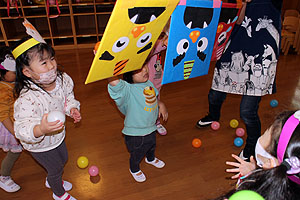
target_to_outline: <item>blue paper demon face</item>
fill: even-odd
[[[163,79],[163,83],[167,83],[182,80],[207,74],[213,47],[220,11],[221,2],[218,4],[218,8],[215,8],[214,1],[197,1],[193,0],[189,1],[187,0],[185,5],[178,5],[173,13],[171,17],[171,24],[166,58],[164,78]]]

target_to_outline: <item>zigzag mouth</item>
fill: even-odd
[[[184,24],[185,24],[187,28],[191,29],[198,28],[204,29],[204,28],[208,27],[211,22],[213,15],[213,8],[208,8],[190,7],[186,7],[184,14]]]
[[[149,22],[151,22],[158,18],[166,9],[166,7],[136,7],[128,9],[128,15],[131,22],[135,24],[145,24]]]

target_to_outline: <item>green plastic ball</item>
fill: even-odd
[[[229,199],[230,200],[264,200],[264,198],[259,194],[253,191],[249,190],[241,190],[243,191],[239,191],[233,194]]]

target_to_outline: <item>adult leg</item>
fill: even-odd
[[[62,178],[63,170],[65,163],[67,159],[67,155],[66,150],[67,152],[66,146],[64,141],[62,144],[61,144],[56,148],[46,152],[41,152],[35,153],[37,152],[31,152],[31,154],[36,161],[40,164],[46,169],[48,174],[47,176],[47,180],[53,192],[56,196],[61,196],[65,194],[65,190],[63,186],[63,182]]]
[[[261,123],[258,114],[259,104],[261,100],[261,96],[249,96],[243,95],[240,106],[240,116],[241,118],[244,122],[246,126],[247,136],[246,143],[245,147],[243,151],[243,156],[248,159],[251,155],[255,155],[255,149],[256,143],[258,139],[261,135]]]
[[[227,94],[228,93],[218,91],[211,89],[210,90],[208,96],[209,107],[209,111],[208,115],[201,119],[196,123],[196,127],[201,128],[199,127],[204,127],[209,125],[214,121],[218,121],[220,118],[220,114],[222,105],[226,98]]]

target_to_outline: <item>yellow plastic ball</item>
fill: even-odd
[[[232,119],[230,122],[230,126],[233,128],[237,128],[239,124],[239,123],[236,119]]]
[[[77,163],[78,167],[83,169],[87,167],[89,163],[88,159],[86,159],[88,158],[84,156],[80,156],[77,160]]]

